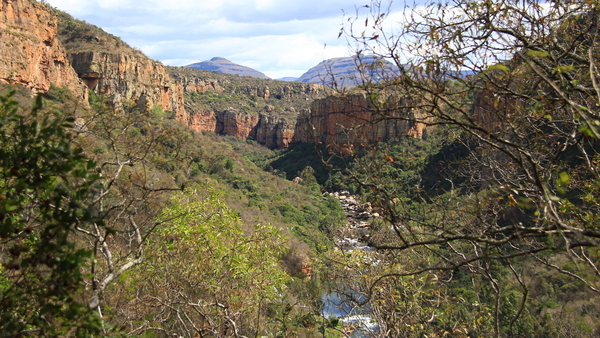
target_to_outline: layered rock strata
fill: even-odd
[[[31,0],[0,0],[0,82],[23,85],[34,92],[47,93],[51,84],[68,87],[81,100],[87,103],[87,90],[78,78],[76,73],[70,66],[66,55],[57,38],[57,18],[46,5]]]
[[[235,136],[240,139],[251,139],[270,148],[282,149],[288,147],[292,140],[295,126],[295,122],[281,118],[276,118],[263,113],[255,114],[240,112],[233,108],[230,108],[222,112],[208,111],[198,111],[188,116],[185,122],[192,130],[199,131],[210,131],[218,134]]]
[[[292,142],[313,142],[327,144],[339,144],[337,145],[368,143],[382,141],[403,136],[421,138],[426,125],[418,122],[423,117],[413,109],[404,108],[407,98],[389,97],[386,104],[380,107],[375,107],[364,94],[355,94],[342,97],[329,96],[328,98],[313,100],[310,111],[299,114]]]
[[[108,95],[117,105],[126,100],[130,100],[136,103],[140,109],[149,110],[158,104],[163,110],[174,112],[179,120],[184,118],[183,87],[172,79],[164,66],[160,63],[143,56],[111,53],[91,52],[69,53],[70,61],[77,74],[90,89],[99,94]]]

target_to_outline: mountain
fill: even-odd
[[[243,66],[232,62],[224,58],[220,57],[214,57],[209,61],[205,61],[184,66],[186,68],[190,68],[216,72],[226,74],[255,77],[253,78],[270,79],[266,75],[260,72],[249,67]]]
[[[394,73],[397,67],[390,62],[375,56],[364,56],[360,61],[355,56],[351,57],[342,57],[329,59],[322,62],[310,69],[300,77],[297,81],[302,82],[321,83],[329,86],[332,85],[342,88],[353,87],[360,84],[364,81],[373,81],[377,82],[384,76]],[[359,71],[359,67],[369,66],[370,64],[375,66],[366,72]]]
[[[281,81],[285,81],[289,82],[298,81],[298,78],[296,77],[285,77],[281,78],[275,79]]]

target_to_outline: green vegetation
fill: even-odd
[[[380,329],[373,336],[406,337],[596,337],[600,331],[599,226],[600,167],[597,24],[600,5],[595,1],[540,2],[508,0],[430,4],[425,11],[415,11],[394,35],[388,35],[385,10],[377,0],[369,6],[370,20],[350,20],[344,31],[362,54],[373,54],[394,62],[402,74],[380,73],[383,82],[366,82],[355,89],[371,99],[370,106],[381,120],[399,118],[428,125],[423,140],[406,137],[370,145],[295,145],[284,151],[268,150],[252,141],[188,130],[159,106],[141,112],[132,101],[116,106],[90,91],[90,108],[74,103],[67,89],[53,86],[44,99],[30,100],[24,90],[0,97],[0,329],[2,336],[24,336],[344,337],[341,319],[320,317],[322,293],[336,291],[347,304],[366,311]],[[319,94],[310,86],[174,68],[170,72],[186,86],[205,88],[187,91],[190,112],[229,109],[291,120]],[[356,233],[375,250],[335,250],[335,238],[349,233],[339,201],[323,191],[350,190],[369,217]],[[63,35],[74,50],[94,49],[105,43],[120,49],[119,40],[64,15]],[[416,114],[398,117],[384,98],[406,96],[402,102]],[[401,56],[398,47],[404,38],[412,42]],[[368,64],[364,69],[372,75],[380,69]],[[364,21],[366,34],[353,35]]]
[[[39,96],[30,111],[23,111],[9,95],[0,98],[0,239],[2,250],[0,272],[0,328],[3,336],[19,336],[25,333],[37,336],[59,337],[70,333],[81,336],[100,332],[100,318],[77,300],[76,295],[84,289],[84,275],[81,270],[90,263],[92,250],[78,248],[72,237],[76,227],[98,221],[92,210],[88,209],[86,201],[95,193],[95,183],[98,178],[93,171],[95,163],[87,159],[80,148],[72,145],[72,135],[66,131],[73,124],[73,119],[57,112],[53,115],[42,110],[42,100]]]
[[[255,114],[261,113],[276,118],[283,118],[294,123],[297,115],[301,110],[308,109],[313,99],[326,95],[327,89],[319,85],[261,79],[244,76],[230,75],[180,67],[168,67],[171,75],[189,86],[185,93],[186,102],[192,104],[186,108],[192,114],[198,111],[224,111],[231,108],[239,112]],[[192,88],[196,86],[204,87],[204,91],[197,91]]]
[[[140,268],[127,275],[116,287],[120,289],[115,295],[126,294],[129,287],[138,290],[129,303],[114,308],[116,319],[127,318],[122,324],[137,328],[132,333],[152,332],[159,326],[173,333],[186,327],[193,328],[198,334],[211,336],[264,335],[274,336],[281,327],[280,323],[272,320],[270,312],[287,292],[287,287],[290,277],[278,261],[285,251],[284,239],[278,230],[269,225],[257,225],[250,235],[243,234],[237,214],[226,207],[221,193],[205,187],[196,187],[174,195],[158,217],[165,224],[150,235],[147,258]],[[168,307],[171,311],[163,313],[154,310],[163,307]]]
[[[226,336],[237,330],[274,336],[278,332],[311,332],[318,328],[313,324],[306,326],[296,320],[318,317],[319,279],[306,279],[305,269],[316,263],[316,253],[332,249],[332,234],[345,220],[338,202],[322,196],[319,188],[293,183],[264,171],[238,153],[247,150],[250,157],[263,158],[273,156],[273,151],[233,138],[191,132],[156,109],[140,113],[132,103],[115,110],[103,97],[90,92],[91,110],[72,105],[68,90],[53,87],[44,103],[40,98],[34,106],[24,97],[17,98],[33,112],[26,114],[15,101],[3,100],[3,173],[2,266],[2,300],[3,332],[49,336],[97,334],[108,336],[126,333],[151,335],[166,331],[185,335],[198,329],[198,318],[175,323],[155,311],[158,304],[164,309],[174,308],[165,302],[189,299],[180,310],[205,313],[203,328],[206,334]],[[164,286],[184,298],[177,300],[157,289],[162,284],[146,283],[160,277]],[[189,287],[198,281],[205,283],[192,293]],[[222,265],[229,258],[230,266]]]
[[[368,300],[374,316],[390,336],[527,337],[596,337],[600,329],[598,255],[599,136],[597,74],[588,70],[598,67],[596,18],[598,2],[575,2],[499,1],[434,3],[395,24],[398,30],[391,33],[385,22],[388,14],[378,1],[371,1],[368,20],[350,20],[344,31],[355,44],[358,56],[375,54],[397,63],[401,76],[381,73],[384,83],[364,83],[358,88],[371,98],[372,112],[383,119],[397,119],[384,99],[391,94],[408,96],[407,107],[423,113],[424,119],[415,114],[404,119],[429,125],[437,133],[422,141],[385,142],[387,144],[332,148],[333,154],[350,162],[341,172],[382,217],[373,223],[368,239],[376,254],[333,252],[329,262],[338,284],[350,303]],[[398,43],[411,40],[406,54],[399,54]]]
[[[100,51],[112,53],[119,53],[129,55],[144,55],[141,51],[130,46],[118,37],[108,33],[96,26],[74,18],[70,15],[59,10],[52,9],[58,18],[58,37],[63,47],[67,49],[70,53],[74,53],[94,51]]]

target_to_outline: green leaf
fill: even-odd
[[[574,71],[577,69],[573,66],[567,65],[563,66],[558,66],[553,69],[553,71],[560,74],[565,73],[570,71]]]
[[[541,57],[539,58],[548,57],[549,55],[549,53],[543,51],[529,50],[526,52],[527,56],[532,57]]]
[[[498,70],[504,72],[508,72],[509,70],[509,69],[506,65],[498,63],[499,64],[495,64],[488,67],[488,70],[492,71],[494,70]]]
[[[563,171],[559,173],[559,178],[557,182],[558,185],[561,186],[569,183],[571,179],[569,174],[568,173]]]

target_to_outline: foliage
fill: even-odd
[[[391,94],[407,96],[410,108],[420,113],[403,119],[445,130],[451,138],[444,154],[429,157],[429,163],[413,163],[416,170],[396,167],[396,163],[410,163],[410,154],[389,157],[390,150],[357,150],[350,172],[363,191],[380,210],[385,219],[375,225],[370,244],[380,251],[382,268],[357,289],[374,302],[392,303],[391,307],[380,314],[386,329],[401,336],[413,335],[402,331],[409,322],[384,320],[394,306],[406,304],[397,298],[395,284],[433,272],[444,282],[437,288],[449,296],[438,301],[432,321],[446,322],[441,316],[462,308],[450,322],[464,333],[486,336],[532,336],[559,335],[551,326],[551,305],[536,304],[532,294],[548,299],[562,298],[561,302],[579,307],[589,298],[598,299],[598,209],[598,128],[599,124],[597,73],[598,57],[597,42],[598,2],[488,1],[458,1],[436,3],[413,9],[391,28],[387,24],[389,8],[379,1],[371,1],[367,21],[360,12],[342,29],[359,55],[375,55],[395,62],[401,74],[379,70],[383,83],[362,83],[360,89],[370,98],[373,111],[384,119],[398,119],[384,99]],[[587,335],[597,334],[598,327],[585,321],[586,310],[576,310],[581,322],[577,325],[565,318],[569,326],[589,329]],[[479,321],[478,308],[459,305],[467,290],[476,292],[467,297],[486,307]],[[453,283],[463,273],[471,287],[462,291]],[[428,300],[409,301],[422,313],[428,313]],[[426,175],[434,168],[438,169],[434,175],[443,182],[435,187]],[[420,327],[414,335],[430,333],[434,326]],[[557,289],[549,286],[549,280],[562,278]],[[539,292],[531,285],[544,285],[547,293]],[[594,310],[591,321],[597,323],[600,313]],[[395,257],[412,257],[410,262]]]
[[[231,336],[265,334],[270,321],[268,307],[279,300],[285,292],[288,277],[279,264],[278,259],[282,254],[284,238],[271,226],[257,226],[252,233],[246,235],[242,232],[237,214],[225,206],[222,194],[209,188],[197,187],[175,195],[158,218],[164,223],[151,237],[147,252],[147,259],[140,269],[128,275],[123,285],[135,286],[137,292],[126,305],[115,307],[120,317],[129,318],[128,325],[136,329],[131,333],[139,333],[147,330],[186,337],[203,336]],[[165,310],[156,311],[157,307]]]
[[[96,26],[73,18],[71,15],[56,9],[51,8],[58,19],[58,30],[57,34],[62,46],[71,53],[87,52],[100,50],[105,52],[118,53],[129,55],[142,55],[141,51],[133,48],[123,41],[118,37],[108,33]]]
[[[93,170],[96,163],[88,160],[80,148],[72,144],[72,134],[68,131],[73,125],[73,119],[57,112],[53,114],[43,109],[42,99],[39,95],[31,111],[23,111],[10,96],[0,98],[0,259],[2,263],[0,275],[0,328],[3,336],[20,336],[29,335],[55,337],[70,335],[83,336],[100,333],[100,320],[77,296],[83,292],[85,275],[82,269],[90,264],[91,250],[77,248],[73,239],[75,227],[99,221],[87,204],[95,190],[94,186],[98,179]]]
[[[150,251],[148,241],[161,231],[170,231],[171,223],[160,220],[159,214],[167,205],[171,195],[182,187],[199,183],[228,192],[218,198],[221,208],[225,203],[229,208],[226,214],[237,219],[231,223],[241,227],[244,234],[255,234],[255,224],[266,224],[289,237],[288,242],[280,242],[277,252],[285,251],[285,255],[273,256],[284,272],[305,279],[302,269],[313,264],[312,248],[298,241],[296,236],[322,251],[331,248],[331,232],[343,222],[344,216],[339,205],[330,199],[324,199],[321,193],[293,183],[263,171],[244,158],[244,154],[254,153],[257,157],[272,157],[272,151],[234,138],[192,132],[174,121],[164,118],[158,114],[139,112],[132,103],[117,110],[100,96],[90,92],[91,111],[76,112],[81,116],[73,141],[80,145],[98,164],[96,170],[101,176],[101,189],[92,202],[91,207],[108,227],[78,226],[77,243],[82,247],[92,247],[95,260],[88,270],[91,275],[86,297],[89,305],[95,308],[104,320],[103,335],[114,334],[113,326],[126,325],[128,331],[139,333],[130,321],[122,321],[120,314],[135,315],[140,313],[128,307],[138,284],[128,279],[139,274],[138,265],[147,263],[150,256],[160,253],[153,247]],[[313,297],[319,297],[319,291],[307,291],[314,282],[301,283],[290,282],[291,287],[280,289],[281,296],[296,309],[285,316],[290,321],[298,315],[307,315],[307,304],[314,304]],[[276,316],[277,308],[265,304],[261,305],[261,316]],[[263,320],[257,325],[262,331],[278,326]],[[286,330],[311,331],[311,327],[297,328],[295,323]],[[152,323],[136,316],[148,329],[154,327]],[[165,304],[154,313],[158,315],[169,307]],[[198,199],[203,200],[203,190],[198,188]],[[161,264],[171,264],[165,258]],[[325,235],[321,229],[329,229]],[[245,313],[239,318],[247,318]]]

